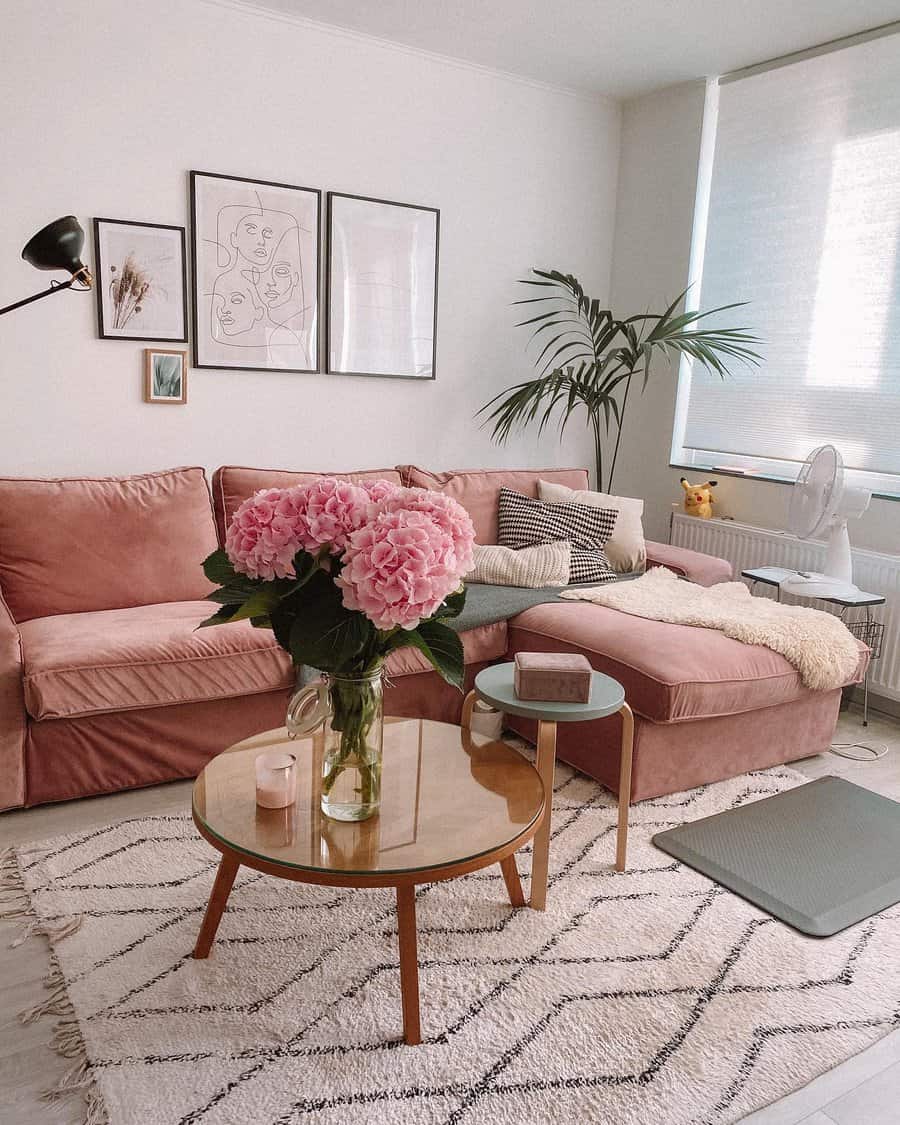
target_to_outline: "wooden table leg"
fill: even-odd
[[[537,770],[544,784],[546,802],[541,824],[533,840],[532,874],[530,891],[532,909],[544,910],[546,905],[549,865],[549,850],[552,814],[552,805],[556,752],[556,722],[540,720],[538,724],[537,747]]]
[[[410,883],[396,887],[397,902],[402,1010],[405,1042],[410,1045],[418,1045],[421,1041],[417,948],[417,938],[415,904],[415,886]]]
[[[526,905],[514,853],[501,861],[500,865],[512,907],[520,907]]]
[[[471,720],[474,707],[477,700],[476,692],[473,690],[466,695],[463,705],[460,726],[465,731],[469,731],[471,727]]]
[[[625,870],[630,803],[634,726],[633,712],[626,702],[619,711],[622,717],[622,733],[620,774],[618,798],[618,822],[615,869],[619,871]]]
[[[214,939],[240,864],[230,856],[223,854],[197,939],[193,954],[194,959],[202,959],[208,957]]]

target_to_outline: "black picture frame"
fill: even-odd
[[[403,379],[420,382],[434,381],[436,376],[440,244],[440,208],[342,192],[329,191],[327,195],[326,246],[326,284],[324,308],[325,366],[326,373],[335,375]],[[339,369],[332,363],[332,333],[334,322],[332,306],[334,263],[333,243],[334,227],[334,201],[344,199],[388,207],[424,213],[434,214],[434,265],[433,308],[431,317],[432,339],[430,374],[424,375],[411,373]]]
[[[322,232],[322,193],[320,189],[285,183],[192,169],[189,173],[191,228],[192,304],[194,327],[192,353],[194,367],[213,370],[279,372],[305,374],[321,374],[321,331],[319,317],[321,280]],[[314,241],[313,259],[315,270],[314,284],[304,287],[304,293],[311,294],[313,313],[308,318],[313,324],[312,338],[305,350],[312,363],[308,366],[290,366],[275,364],[228,362],[209,362],[201,347],[206,341],[206,322],[201,323],[201,292],[205,282],[205,270],[198,248],[200,242],[205,241],[221,247],[221,239],[205,239],[198,227],[198,184],[203,180],[247,186],[275,192],[296,192],[314,199],[314,218],[312,234]],[[227,267],[221,267],[223,276],[238,266],[236,260]],[[310,306],[305,302],[301,310],[305,321]],[[299,247],[301,228],[295,213],[297,223]]]
[[[121,339],[150,342],[161,341],[179,343],[188,343],[188,320],[186,232],[183,226],[99,217],[94,217],[93,222],[96,303],[98,320],[98,334],[100,339]],[[103,225],[111,227],[125,227],[143,230],[159,230],[171,232],[178,236],[177,243],[180,255],[180,260],[177,277],[181,292],[181,299],[169,302],[177,307],[181,318],[180,334],[137,334],[115,329],[104,312],[105,299],[109,293],[110,283],[106,273],[119,266],[112,267],[105,262],[101,249],[101,229]]]

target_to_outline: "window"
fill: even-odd
[[[890,34],[781,65],[711,81],[708,86],[692,254],[692,307],[710,308],[744,300],[748,306],[722,314],[722,325],[749,328],[762,339],[763,364],[755,370],[736,365],[732,379],[723,380],[682,363],[672,453],[674,465],[744,471],[792,481],[810,450],[827,441],[839,447],[852,480],[884,495],[900,495],[900,34]]]

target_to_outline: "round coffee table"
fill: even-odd
[[[482,702],[491,710],[537,721],[537,768],[549,796],[541,825],[535,837],[532,864],[530,903],[534,909],[545,909],[548,883],[553,784],[556,754],[557,723],[589,721],[620,713],[622,725],[617,837],[615,869],[621,872],[625,869],[631,784],[634,726],[633,712],[626,701],[624,688],[617,680],[600,672],[593,671],[589,703],[524,700],[517,696],[514,684],[515,663],[508,662],[484,668],[476,677],[473,690],[468,694],[463,706],[462,727],[470,730],[472,713],[477,703]]]
[[[325,817],[320,808],[322,733],[290,741],[284,728],[241,741],[210,761],[196,780],[193,791],[193,819],[200,833],[222,856],[193,954],[197,958],[207,958],[240,865],[296,882],[343,887],[395,887],[397,904],[404,1039],[411,1045],[421,1042],[415,907],[415,885],[453,878],[499,862],[512,906],[525,906],[514,853],[536,834],[544,809],[544,782],[530,762],[509,746],[453,725],[414,719],[385,720],[381,808],[377,815],[363,822],[339,822]],[[279,748],[297,757],[298,800],[286,809],[268,810],[255,804],[255,759],[259,753]]]

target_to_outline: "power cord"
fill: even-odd
[[[889,748],[886,744],[878,743],[874,744],[857,742],[830,744],[829,752],[846,759],[862,762],[872,762],[882,759],[888,752]],[[849,753],[850,750],[861,750],[867,752],[863,754]]]

